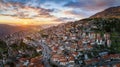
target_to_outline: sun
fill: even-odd
[[[28,25],[29,23],[28,22],[24,22],[23,25]]]

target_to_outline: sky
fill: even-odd
[[[93,15],[98,12],[102,11],[107,8],[115,6],[120,6],[120,0],[0,0],[0,24],[6,24],[23,25],[31,25],[48,24],[57,24],[61,23],[70,22],[78,20],[85,18],[87,18]]]

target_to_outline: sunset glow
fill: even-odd
[[[0,67],[120,67],[120,13],[120,0],[0,0]]]
[[[72,21],[78,20],[89,17],[90,16],[111,6],[115,6],[119,5],[120,0],[113,0],[115,1],[111,0],[108,1],[104,0],[91,0],[92,1],[91,3],[90,0],[86,0],[85,1],[81,0],[44,0],[46,1],[42,0],[0,0],[0,23],[5,24],[12,24],[21,25],[19,24],[25,25],[29,25],[33,24],[31,25],[46,24],[56,24]],[[90,4],[89,5],[86,3],[89,3],[90,1]],[[60,2],[59,3],[59,4],[56,3]]]

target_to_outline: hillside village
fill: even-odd
[[[115,40],[111,39],[113,38],[113,33],[115,36],[119,36],[119,32],[116,32],[118,28],[119,25],[116,23],[115,29],[107,29],[105,26],[109,25],[109,22],[108,24],[101,27],[100,27],[98,23],[96,25],[95,23],[100,21],[97,21],[93,18],[92,20],[88,18],[89,19],[84,19],[79,21],[67,23],[65,24],[59,24],[61,25],[51,27],[37,32],[31,33],[30,31],[29,35],[27,35],[24,37],[21,36],[23,35],[14,35],[16,36],[11,35],[8,37],[8,41],[6,42],[6,46],[3,46],[9,48],[7,49],[3,49],[3,50],[7,50],[4,52],[4,51],[0,53],[1,58],[0,62],[1,67],[4,67],[1,65],[4,65],[6,67],[10,65],[14,66],[15,67],[120,67],[120,58],[119,47],[120,42],[119,39]],[[113,19],[109,21],[113,22],[117,22],[119,23],[119,18],[117,18],[118,21],[114,21],[114,17]],[[103,21],[100,22],[103,22],[107,20],[105,20]],[[112,42],[115,41],[116,41],[116,43]],[[27,34],[29,33],[25,33],[23,34]],[[2,50],[2,48],[0,48],[1,50]],[[106,29],[101,29],[104,28]],[[116,45],[118,46],[113,46]],[[112,49],[115,48],[114,50]],[[12,61],[11,59],[12,57]]]

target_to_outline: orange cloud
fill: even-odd
[[[41,7],[37,8],[28,6],[22,6],[21,4],[17,3],[5,3],[7,4],[0,3],[0,12],[1,10],[0,15],[0,23],[4,23],[17,24],[25,24],[23,23],[32,24],[51,24],[55,23],[53,24],[58,23],[54,20],[56,19],[57,19],[57,18],[49,14],[51,13],[49,13],[51,10],[40,8]]]

